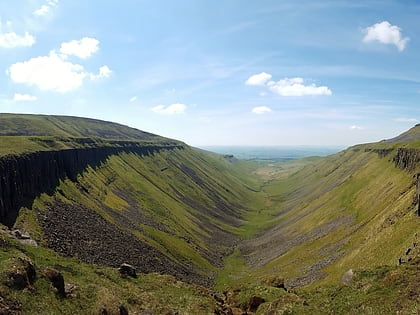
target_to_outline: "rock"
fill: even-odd
[[[262,298],[257,296],[252,296],[248,302],[248,310],[252,312],[256,312],[258,308],[261,304],[265,303],[265,299]]]
[[[10,235],[20,242],[21,244],[28,245],[34,247],[38,247],[38,245],[36,241],[32,239],[29,233],[21,231],[16,229],[11,232],[10,231]]]
[[[27,233],[23,232],[19,230],[14,230],[13,232],[12,230],[12,235],[16,237],[16,238],[21,240],[26,239],[31,239],[30,235]]]
[[[344,273],[341,279],[341,284],[344,285],[350,285],[352,283],[354,275],[354,273],[352,269],[350,269]]]
[[[270,286],[278,288],[282,288],[286,290],[285,283],[285,281],[283,277],[277,276],[272,276],[268,278],[263,282],[268,286]]]
[[[136,270],[133,266],[126,263],[123,263],[118,269],[122,277],[123,276],[129,276],[135,278],[137,278]]]
[[[70,295],[77,287],[76,285],[69,283],[65,283],[64,290],[66,295]]]
[[[5,283],[8,287],[16,289],[21,290],[33,284],[35,280],[36,276],[36,272],[35,267],[31,260],[25,256],[21,256],[13,259],[9,263],[11,266],[7,272],[6,279],[6,283]]]
[[[222,304],[225,303],[226,299],[225,295],[220,293],[217,293],[213,294],[213,297],[216,301],[217,302]]]
[[[57,291],[57,294],[61,297],[65,297],[66,295],[65,287],[64,278],[61,273],[55,270],[48,268],[47,267],[44,271],[44,275],[49,279],[53,286]]]
[[[127,308],[123,305],[120,305],[119,308],[119,314],[122,315],[129,315]]]

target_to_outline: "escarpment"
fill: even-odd
[[[58,185],[60,180],[67,178],[75,180],[78,175],[89,166],[96,167],[106,160],[109,156],[123,152],[134,153],[140,155],[149,155],[162,150],[183,149],[182,145],[171,144],[165,145],[142,145],[139,143],[132,142],[124,144],[122,142],[117,145],[104,146],[85,148],[80,148],[52,151],[41,151],[17,155],[7,155],[0,158],[0,222],[5,225],[11,227],[14,223],[21,207],[30,207],[33,200],[39,195],[44,192],[50,192]]]
[[[419,149],[411,148],[399,148],[397,151],[396,155],[394,156],[393,160],[396,166],[409,172],[411,172],[415,171],[416,167],[420,161],[420,151]]]

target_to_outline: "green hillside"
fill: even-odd
[[[145,140],[162,139],[162,137],[133,128],[118,124],[94,119],[66,116],[9,114],[0,114],[0,136],[45,136],[68,137],[78,138],[83,137],[97,137],[107,139],[119,139],[130,140],[134,139],[141,140]]]
[[[0,313],[36,314],[45,309],[51,314],[100,313],[103,308],[113,315],[121,304],[131,313],[152,312],[159,314],[239,314],[243,312],[262,314],[282,314],[286,311],[295,314],[345,314],[354,309],[361,313],[392,313],[413,314],[419,310],[418,273],[420,230],[418,207],[419,195],[417,175],[420,158],[420,140],[416,135],[418,126],[409,131],[411,141],[403,134],[395,141],[354,146],[332,156],[269,164],[242,161],[196,149],[177,141],[152,135],[121,125],[74,117],[15,115],[3,114],[0,118],[4,136],[0,136],[0,218],[8,218],[4,223],[37,241],[39,247],[21,244],[5,226],[0,236]],[[65,298],[57,296],[47,278],[48,268],[58,271],[77,288]],[[34,264],[37,277],[23,290],[17,289],[10,281],[29,259]],[[116,269],[122,263],[132,264],[139,274],[137,279],[121,278]],[[351,269],[355,272],[354,281],[342,286],[342,275]],[[16,216],[6,214],[14,209],[18,212]],[[27,270],[21,272],[29,279]]]

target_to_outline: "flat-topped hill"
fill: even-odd
[[[0,114],[0,136],[47,136],[70,137],[96,137],[108,139],[141,140],[150,140],[163,139],[165,138],[146,132],[116,123],[87,118],[68,116],[40,115],[20,114]]]

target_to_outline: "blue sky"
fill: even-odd
[[[420,122],[419,100],[420,96],[420,1],[335,1],[225,0],[183,0],[171,1],[149,0],[90,1],[74,0],[16,0],[0,1],[0,112],[35,113],[83,116],[113,121],[165,136],[182,140],[192,145],[350,145],[393,137]]]

